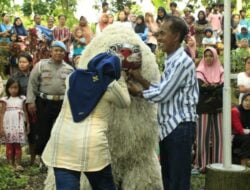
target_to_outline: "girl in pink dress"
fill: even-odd
[[[20,84],[17,80],[9,79],[6,85],[6,97],[1,98],[0,105],[0,142],[5,143],[6,145],[6,153],[7,161],[18,170],[22,171],[24,169],[21,165],[21,159],[22,153],[21,144],[26,143],[26,136],[29,132],[28,116],[25,107],[25,96],[21,96],[20,93],[21,93]],[[25,126],[25,122],[28,124]]]

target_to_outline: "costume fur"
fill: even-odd
[[[127,109],[114,108],[113,115],[113,119],[110,123],[108,135],[108,139],[110,147],[112,163],[111,163],[113,175],[118,188],[124,190],[159,190],[163,189],[159,162],[156,154],[156,150],[158,142],[158,130],[156,118],[156,105],[148,102],[141,98],[131,96],[131,106]],[[142,55],[142,63],[141,72],[144,78],[151,82],[158,82],[160,74],[156,63],[155,56],[151,52],[148,46],[130,29],[121,25],[115,24],[109,26],[100,34],[94,38],[84,51],[79,63],[79,68],[85,68],[90,60],[97,54],[108,50],[111,45],[118,43],[127,43],[139,45]],[[81,182],[81,189],[91,189],[84,175],[83,174]],[[48,176],[45,189],[51,189],[51,184],[54,183],[52,175],[48,173]]]

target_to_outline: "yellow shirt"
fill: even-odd
[[[81,122],[75,123],[73,120],[67,94],[66,94],[61,111],[53,127],[50,138],[42,155],[42,159],[47,166],[62,168],[78,171],[99,171],[111,163],[109,147],[106,134],[108,127],[108,123],[111,118],[112,105],[122,108],[127,108],[130,104],[130,98],[125,81],[122,77],[118,82],[116,81],[111,83],[102,98],[89,116]]]

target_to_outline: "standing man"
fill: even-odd
[[[27,96],[28,110],[32,116],[37,116],[37,120],[38,124],[36,131],[36,154],[41,155],[48,140],[50,136],[50,134],[53,124],[57,117],[60,111],[63,100],[66,87],[65,82],[66,77],[73,71],[73,68],[64,62],[63,59],[65,55],[66,47],[63,42],[57,41],[53,41],[51,48],[51,59],[43,59],[38,62],[33,69],[30,76],[28,84]]]
[[[156,84],[151,84],[143,78],[138,70],[130,72],[131,77],[142,85],[144,90],[142,91],[136,86],[130,83],[129,90],[131,94],[139,96],[158,104],[158,119],[160,135],[160,158],[162,169],[162,175],[165,190],[190,190],[191,160],[192,145],[194,141],[195,137],[197,115],[196,112],[196,105],[198,102],[198,93],[199,95],[198,83],[196,77],[195,65],[190,57],[185,52],[181,44],[183,40],[188,33],[188,28],[183,19],[174,16],[167,19],[159,29],[156,35],[160,48],[168,55],[165,61],[165,69],[161,77],[160,83]]]

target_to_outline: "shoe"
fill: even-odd
[[[193,168],[191,171],[191,175],[196,175],[200,174],[200,170],[197,168]]]
[[[39,169],[41,173],[46,173],[47,172],[47,168],[43,162],[40,162]]]

